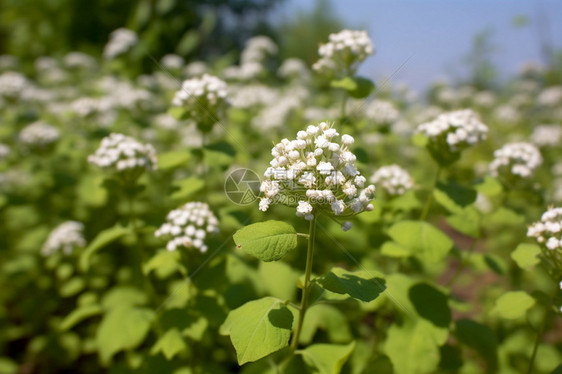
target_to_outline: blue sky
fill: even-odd
[[[421,89],[437,78],[450,76],[452,71],[458,74],[463,74],[462,59],[469,51],[475,34],[488,28],[493,31],[493,42],[498,48],[495,60],[502,75],[506,76],[517,71],[525,61],[540,61],[541,57],[538,39],[538,28],[545,25],[552,43],[560,50],[562,46],[562,1],[556,0],[332,0],[332,4],[336,12],[350,28],[367,29],[375,44],[378,53],[365,61],[360,73],[380,81],[383,77],[391,75],[408,59],[402,70],[393,77],[392,82],[404,82],[417,89]],[[283,17],[289,16],[296,9],[310,9],[314,6],[315,0],[288,0],[281,11]],[[530,24],[523,28],[514,28],[512,21],[518,15],[527,15]],[[539,16],[541,8],[546,17],[546,23]]]

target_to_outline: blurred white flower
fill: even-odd
[[[316,126],[311,125],[304,131],[299,131],[295,140],[284,139],[272,148],[273,159],[264,175],[266,179],[262,182],[260,190],[264,194],[259,205],[260,210],[265,211],[269,208],[270,204],[279,203],[290,206],[296,207],[296,214],[308,220],[313,219],[315,214],[321,211],[330,215],[348,217],[374,208],[370,203],[374,197],[375,191],[375,185],[365,186],[366,180],[355,167],[356,156],[347,148],[354,142],[353,136],[343,135],[338,142],[339,133],[327,123],[323,122]]]
[[[490,165],[490,172],[492,176],[497,177],[509,178],[513,176],[526,179],[531,177],[536,168],[542,164],[542,157],[538,149],[531,143],[520,142],[505,145],[494,152],[494,159]]]
[[[110,135],[102,139],[101,144],[94,154],[88,157],[89,162],[101,168],[117,172],[123,172],[128,170],[132,170],[138,172],[145,170],[155,170],[157,167],[157,159],[155,150],[153,146],[149,144],[143,144],[130,137],[116,133],[111,133]]]
[[[550,86],[552,87],[545,88],[539,95],[536,100],[538,105],[549,107],[553,107],[562,104],[562,86]]]
[[[24,89],[28,87],[29,83],[25,76],[20,73],[16,72],[9,71],[4,73],[0,74],[0,96],[3,96],[9,99],[15,99],[19,97]]]
[[[59,225],[50,233],[48,238],[41,249],[41,253],[45,256],[51,255],[57,252],[61,252],[66,255],[70,255],[75,248],[84,247],[86,244],[83,234],[84,225],[82,223],[74,221],[68,221]]]
[[[531,141],[535,144],[540,147],[553,146],[558,146],[562,140],[562,125],[539,125],[534,128],[531,137]]]
[[[4,159],[5,158],[10,154],[11,150],[11,148],[6,144],[0,143],[0,160]]]
[[[129,51],[133,46],[137,44],[138,40],[138,36],[134,31],[124,28],[120,28],[113,31],[110,35],[108,43],[105,45],[103,53],[104,59],[111,60],[120,55]]]
[[[227,86],[225,82],[216,77],[206,74],[199,78],[197,78],[186,80],[182,83],[181,89],[177,91],[173,99],[172,104],[175,106],[181,106],[189,108],[194,112],[200,112],[202,106],[211,108],[220,106],[226,103],[227,92]]]
[[[73,51],[75,52],[70,52],[63,57],[63,63],[67,68],[71,69],[75,69],[79,68],[84,69],[92,69],[96,68],[97,64],[95,59],[91,56],[81,52]]]
[[[289,79],[293,79],[301,81],[308,81],[310,78],[310,72],[305,62],[300,59],[296,58],[290,58],[285,60],[279,68],[277,72],[278,76],[282,78]]]
[[[240,60],[241,62],[241,66],[251,63],[256,62],[261,64],[269,56],[277,54],[278,50],[277,45],[269,37],[265,36],[256,36],[247,40],[244,48],[241,54]]]
[[[494,116],[498,121],[503,122],[509,124],[513,124],[519,122],[521,119],[521,114],[519,110],[514,106],[507,104],[496,107],[494,112]]]
[[[377,126],[387,125],[391,125],[399,119],[400,114],[392,102],[384,100],[374,100],[370,103],[369,103],[365,111],[366,117],[374,122]]]
[[[175,251],[178,247],[193,248],[197,249],[202,253],[206,252],[208,248],[204,241],[207,234],[218,233],[218,221],[206,203],[198,202],[189,202],[177,209],[172,210],[167,216],[166,222],[154,233],[156,237],[170,237],[166,247],[170,251]]]
[[[208,70],[207,66],[204,62],[200,61],[194,61],[186,65],[183,71],[186,76],[191,78],[194,77],[198,77],[204,75]]]
[[[162,57],[161,62],[164,68],[173,70],[180,69],[184,66],[185,62],[185,60],[181,56],[174,54],[167,54]]]
[[[45,147],[55,142],[59,139],[60,134],[58,129],[46,123],[41,121],[37,121],[27,126],[19,132],[19,140],[26,145],[33,148],[40,148]]]
[[[388,195],[395,196],[403,195],[406,192],[414,187],[413,179],[407,171],[397,165],[390,165],[379,168],[371,177],[370,182],[383,189]]]

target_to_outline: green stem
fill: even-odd
[[[345,118],[346,114],[346,105],[348,96],[346,92],[344,90],[341,104],[340,115],[342,122]]]
[[[426,219],[433,201],[433,192],[436,187],[440,177],[441,171],[442,170],[441,166],[438,166],[438,167],[433,184],[428,197],[424,208],[420,217],[420,220],[423,221]]]
[[[299,317],[296,329],[293,335],[290,346],[292,351],[294,352],[298,345],[299,338],[302,328],[306,311],[308,307],[309,299],[311,288],[310,280],[312,271],[315,233],[316,229],[316,215],[310,222],[307,254],[305,276],[305,282],[303,287],[301,303],[299,313]]]
[[[534,363],[538,349],[538,347],[542,339],[542,335],[544,326],[546,322],[546,315],[545,317],[545,321],[541,326],[537,332],[537,334],[529,364],[528,371],[527,369],[527,374],[531,374],[533,371],[534,367]]]

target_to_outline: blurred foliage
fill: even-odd
[[[195,56],[202,58],[218,55],[230,50],[240,48],[244,40],[256,33],[267,34],[272,32],[266,16],[270,10],[283,0],[213,0],[209,1],[191,0],[96,0],[92,1],[70,0],[49,0],[45,1],[25,0],[4,0],[0,17],[0,54],[6,53],[18,56],[24,61],[44,55],[55,55],[74,50],[79,50],[99,55],[111,32],[120,27],[127,27],[137,32],[144,43],[145,51],[158,59],[165,54],[174,52],[183,56]]]

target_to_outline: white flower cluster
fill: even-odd
[[[300,59],[296,58],[287,58],[279,68],[277,72],[278,76],[288,79],[298,79],[302,81],[308,81],[310,77],[310,73],[308,68],[304,61]]]
[[[11,149],[8,145],[1,143],[0,144],[0,160],[4,159],[5,158],[10,154],[11,150]]]
[[[193,116],[206,115],[208,111],[214,112],[225,105],[228,91],[226,83],[217,77],[205,74],[202,77],[190,79],[183,82],[180,90],[176,92],[172,102],[173,106],[183,106],[188,108]]]
[[[73,51],[75,52],[70,52],[64,56],[63,61],[64,65],[68,68],[73,69],[94,69],[97,65],[96,60],[91,56],[81,52]]]
[[[261,64],[268,56],[277,54],[278,48],[276,44],[269,37],[265,36],[256,36],[247,40],[245,47],[241,54],[241,65],[244,65],[248,63],[256,62]]]
[[[494,159],[490,165],[490,172],[492,176],[497,177],[499,176],[504,177],[514,176],[522,178],[528,178],[532,175],[536,168],[542,164],[542,157],[538,149],[531,143],[520,142],[516,143],[507,144],[494,152]]]
[[[189,202],[177,209],[171,211],[167,216],[167,222],[162,225],[155,233],[155,237],[167,236],[171,237],[166,246],[167,250],[172,251],[176,250],[178,247],[195,248],[204,253],[208,248],[204,241],[208,233],[214,233],[218,232],[218,221],[206,203],[200,202]]]
[[[537,104],[547,107],[554,107],[562,103],[562,86],[553,86],[546,88],[541,92],[537,98]]]
[[[533,143],[540,147],[554,146],[558,146],[562,140],[562,125],[539,125],[533,129],[533,133],[531,135],[531,139]]]
[[[499,121],[508,124],[514,124],[521,121],[522,116],[519,110],[514,106],[509,104],[505,104],[497,107],[494,112],[494,117]]]
[[[388,195],[395,196],[403,195],[407,191],[412,189],[414,185],[413,180],[409,173],[398,165],[390,165],[379,168],[370,178],[370,182],[382,188]]]
[[[423,134],[429,139],[430,143],[434,143],[438,146],[443,146],[451,152],[458,152],[483,140],[486,139],[488,130],[487,126],[481,123],[476,113],[469,109],[465,109],[441,114],[433,121],[422,124],[418,126],[417,131]]]
[[[167,54],[163,56],[161,60],[161,64],[167,69],[180,69],[184,67],[185,61],[181,56],[174,54]]]
[[[46,256],[48,256],[60,251],[69,256],[76,247],[85,247],[86,242],[83,236],[84,225],[80,222],[72,221],[68,221],[59,225],[50,233],[48,238],[41,249],[41,253]]]
[[[153,170],[157,168],[157,159],[155,150],[151,144],[143,144],[128,136],[116,133],[112,133],[108,136],[103,138],[99,147],[94,154],[88,157],[89,162],[96,165],[101,168],[119,172],[127,170]]]
[[[106,60],[111,60],[120,55],[130,50],[133,46],[137,44],[138,40],[138,36],[134,31],[124,28],[120,28],[113,31],[110,35],[110,39],[104,48],[103,55]]]
[[[562,249],[562,207],[553,207],[544,212],[540,221],[533,224],[528,228],[527,236],[536,238],[537,242],[543,245],[545,245],[548,250]]]
[[[313,69],[321,73],[331,73],[347,75],[353,74],[361,62],[374,53],[374,46],[366,31],[344,30],[338,33],[329,34],[329,42],[320,46],[318,52],[321,58],[313,65]]]
[[[200,61],[193,61],[186,65],[184,69],[183,68],[183,73],[188,77],[198,77],[203,75],[208,72],[208,68],[207,66],[204,62]]]
[[[23,90],[28,87],[29,83],[23,74],[15,72],[9,72],[4,73],[0,75],[0,95],[5,97],[14,99],[20,96]]]
[[[55,142],[59,139],[60,133],[58,129],[46,123],[41,121],[37,121],[27,126],[19,132],[19,137],[20,141],[28,146],[33,147],[44,147],[49,145]]]
[[[260,190],[264,194],[259,204],[259,210],[265,211],[269,208],[270,204],[278,202],[290,206],[296,206],[296,215],[309,220],[313,219],[316,212],[321,211],[331,215],[346,217],[354,215],[366,210],[372,210],[371,201],[374,197],[375,189],[374,185],[365,186],[366,178],[362,176],[355,166],[356,157],[348,148],[354,141],[353,137],[343,134],[338,142],[339,133],[327,123],[323,122],[316,126],[311,125],[304,131],[299,131],[295,140],[284,139],[272,148],[272,153],[274,157],[264,175],[266,179],[262,182]]]
[[[373,100],[368,106],[365,111],[366,117],[371,120],[377,125],[389,125],[395,123],[399,118],[399,112],[391,102],[383,100]]]

